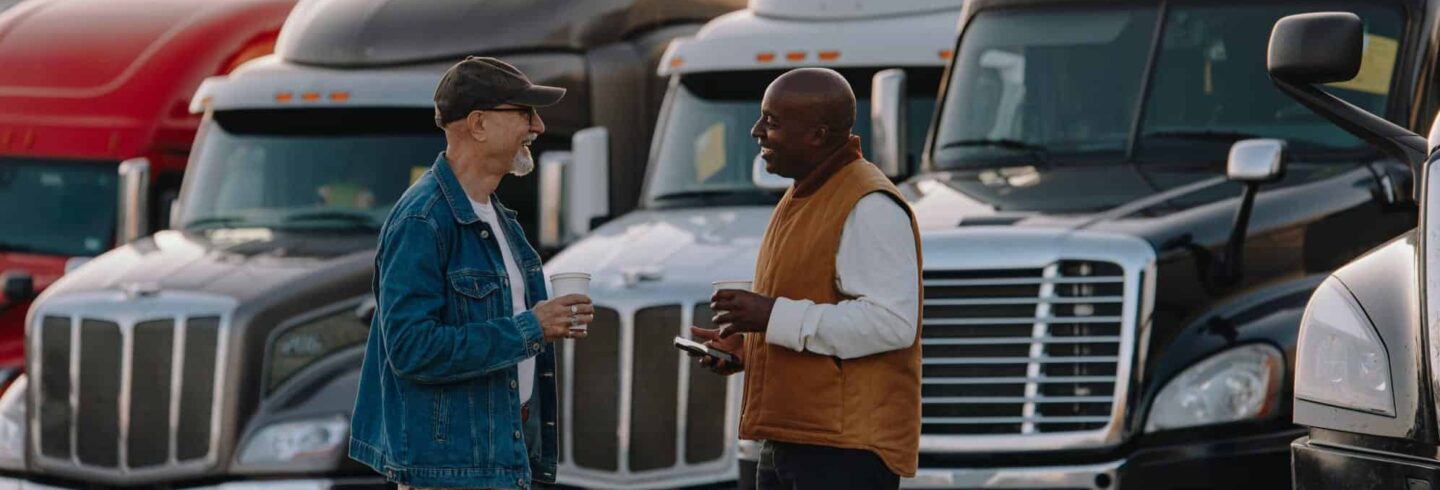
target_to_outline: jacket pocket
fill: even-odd
[[[449,431],[449,415],[448,390],[443,387],[436,390],[432,405],[432,423],[435,441],[442,443],[446,441]]]
[[[843,427],[844,411],[844,382],[841,364],[831,357],[791,351],[787,349],[766,346],[769,350],[762,396],[762,424],[774,428],[821,433],[840,433]]]
[[[505,279],[500,274],[472,269],[463,269],[447,273],[452,291],[456,293],[454,297],[456,304],[457,315],[462,323],[490,320],[498,316],[507,316],[504,307],[509,304],[503,296],[501,284]]]

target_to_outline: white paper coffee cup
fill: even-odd
[[[590,274],[586,273],[573,272],[571,273],[564,273],[554,274],[550,276],[552,288],[552,297],[556,298],[572,294],[579,294],[588,296],[588,290],[591,278]],[[571,327],[571,331],[584,332],[588,330],[588,324],[579,324]]]
[[[751,291],[753,286],[753,282],[748,280],[727,280],[723,281],[716,281],[712,283],[713,288],[713,292],[718,292],[722,290],[734,290]],[[725,328],[731,324],[723,324],[721,325],[716,325],[716,328]],[[718,315],[721,311],[715,311],[714,314]]]

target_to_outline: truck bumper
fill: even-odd
[[[1291,446],[1295,489],[1400,489],[1421,490],[1440,489],[1440,461],[1429,460],[1410,456],[1387,453],[1346,449],[1312,443],[1309,437],[1297,439]]]
[[[1013,467],[921,468],[915,477],[902,480],[902,488],[1004,488],[1008,489],[1047,488],[1110,490],[1120,488],[1207,488],[1290,488],[1290,442],[1304,433],[1299,428],[1274,433],[1167,445],[1139,446],[1107,461],[1093,463]]]
[[[394,489],[384,479],[377,476],[373,478],[311,479],[277,480],[253,480],[230,482],[190,487],[178,486],[171,488],[187,490],[347,490]],[[82,483],[77,483],[72,486],[61,483],[42,483],[14,477],[0,477],[0,490],[54,490],[88,488],[92,486]]]

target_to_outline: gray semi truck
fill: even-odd
[[[670,39],[693,33],[708,19],[741,6],[735,1],[614,0],[505,2],[316,0],[299,3],[282,29],[275,53],[202,85],[190,108],[205,115],[168,229],[98,257],[46,290],[29,312],[26,374],[9,377],[0,441],[0,473],[12,484],[76,487],[108,486],[344,488],[384,484],[383,479],[343,455],[368,321],[376,233],[390,206],[444,148],[443,134],[434,126],[432,93],[445,68],[467,55],[498,55],[525,71],[537,83],[568,88],[564,102],[542,112],[549,130],[533,146],[555,191],[575,193],[570,210],[546,208],[552,219],[573,218],[577,227],[553,230],[551,245],[586,230],[590,219],[633,206],[665,80],[653,74]],[[540,176],[505,181],[499,197],[521,213],[533,243],[542,235]],[[122,175],[124,214],[145,213],[144,174]]]

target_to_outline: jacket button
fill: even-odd
[[[515,439],[519,440],[522,436],[521,432],[518,430],[517,430],[513,433]]]
[[[531,347],[532,347],[533,350],[537,350],[537,352],[540,348],[540,344],[538,342],[534,342]]]
[[[484,239],[488,239],[489,237],[489,232],[486,230],[482,230],[480,233],[481,238]]]
[[[516,389],[518,385],[517,381],[515,380],[511,380],[510,382],[510,386],[512,389]]]

